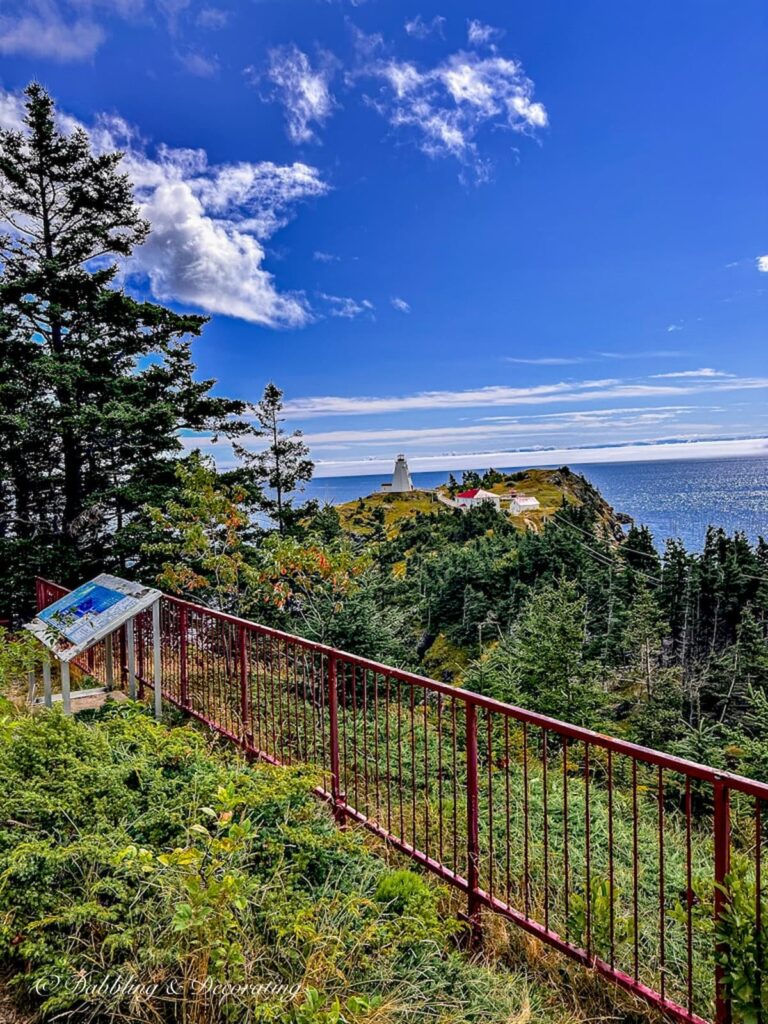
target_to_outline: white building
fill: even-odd
[[[388,484],[382,484],[382,489],[391,493],[406,493],[414,490],[406,459],[404,453],[397,456],[393,475],[392,482]]]
[[[538,509],[541,503],[534,497],[515,493],[511,496],[510,505],[510,510],[511,514],[516,515]]]
[[[497,509],[500,508],[500,496],[481,488],[474,488],[458,493],[455,498],[455,501],[458,506],[464,508],[474,507],[487,502],[493,503]]]

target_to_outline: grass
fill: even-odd
[[[418,490],[406,493],[375,492],[366,497],[337,506],[342,527],[345,531],[369,537],[381,522],[388,540],[397,535],[400,524],[417,513],[438,515],[448,510],[436,501],[430,492]]]

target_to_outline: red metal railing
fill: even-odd
[[[763,818],[768,785],[651,750],[168,596],[161,605],[163,697],[259,758],[277,764],[307,763],[318,770],[317,793],[329,801],[338,818],[354,820],[468,895],[468,920],[479,933],[481,908],[488,908],[681,1022],[748,1020],[763,1024],[767,912],[763,868],[766,846]],[[140,692],[151,684],[151,620],[147,612],[136,623],[136,661]],[[55,584],[37,581],[38,609],[66,592]],[[104,679],[104,652],[98,649],[80,667]],[[125,638],[114,644],[115,680],[125,677]]]

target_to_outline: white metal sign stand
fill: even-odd
[[[151,608],[153,641],[152,672],[155,716],[159,719],[162,713],[161,592],[108,574],[102,574],[38,613],[34,620],[25,626],[47,648],[43,663],[43,703],[49,708],[57,698],[53,696],[51,682],[51,654],[59,664],[62,708],[65,714],[72,714],[72,701],[78,697],[110,692],[114,687],[113,637],[117,631],[125,627],[128,696],[133,700],[136,696],[135,620],[137,616]],[[105,643],[105,686],[95,690],[72,691],[70,683],[70,663],[101,640]],[[33,695],[34,679],[30,676],[30,699]]]

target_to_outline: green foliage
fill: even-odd
[[[36,669],[40,662],[42,653],[41,645],[28,633],[23,631],[17,634],[12,634],[4,628],[0,626],[0,701],[7,700],[26,687],[26,674]]]
[[[716,938],[722,947],[718,960],[723,970],[724,984],[733,1004],[734,1019],[741,1024],[757,1024],[768,1002],[768,901],[761,896],[761,923],[758,929],[756,914],[756,888],[754,874],[745,858],[738,858],[723,887],[725,905],[715,932]]]
[[[251,508],[247,493],[237,485],[227,486],[217,474],[212,460],[195,451],[176,467],[177,493],[163,508],[149,507],[146,514],[154,529],[153,537],[146,539],[141,549],[147,560],[159,562],[163,568],[156,579],[160,586],[173,593],[223,611],[239,613],[244,593],[257,582],[247,558],[246,542],[250,529]]]
[[[146,501],[161,504],[173,486],[173,465],[182,448],[178,433],[185,429],[237,432],[246,426],[234,418],[244,411],[244,403],[211,396],[212,381],[195,380],[189,340],[200,333],[205,319],[133,299],[117,286],[119,264],[146,239],[149,226],[140,216],[127,176],[120,170],[121,153],[94,154],[86,132],[59,127],[51,98],[39,84],[29,85],[23,130],[0,131],[0,567],[1,614],[17,618],[29,611],[33,574],[53,572],[66,583],[112,567],[134,566],[138,544],[133,520]]]
[[[329,814],[310,792],[317,779],[305,771],[249,763],[215,751],[195,728],[167,728],[155,723],[136,705],[104,708],[89,725],[54,712],[0,721],[0,956],[14,975],[14,986],[38,1001],[44,1018],[67,1012],[75,1019],[215,1022],[364,1023],[387,1007],[388,1021],[505,1019],[519,1010],[528,990],[517,977],[505,981],[464,962],[453,946],[458,924],[437,912],[442,890],[410,872],[393,872],[364,849],[360,835],[338,831]],[[97,982],[117,977],[150,987],[137,1003],[128,991],[112,994]]]

